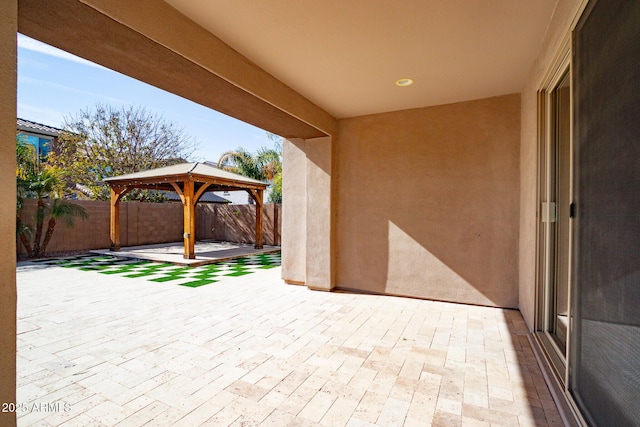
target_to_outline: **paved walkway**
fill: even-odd
[[[19,426],[196,426],[200,425],[397,426],[531,426],[562,425],[529,345],[523,320],[517,311],[381,296],[315,292],[282,283],[279,266],[193,288],[139,278],[40,264],[18,265],[18,382]]]

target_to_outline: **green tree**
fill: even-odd
[[[231,172],[236,173],[254,179],[273,182],[276,177],[281,174],[282,169],[281,154],[277,149],[261,148],[254,154],[249,152],[240,146],[238,149],[228,151],[222,154],[218,162],[218,167]],[[249,203],[253,203],[253,199],[249,196]]]
[[[282,204],[282,172],[280,171],[273,179],[271,191],[269,195],[269,202],[273,203],[277,203]]]
[[[16,156],[17,164],[16,173],[17,195],[16,227],[19,238],[30,258],[35,258],[43,255],[55,229],[56,221],[61,220],[68,226],[73,226],[75,217],[79,217],[84,219],[88,216],[84,208],[61,198],[64,186],[60,170],[50,165],[37,162],[35,150],[30,145],[18,140],[16,146]],[[24,198],[37,199],[35,223],[35,233],[23,220],[20,215]],[[49,219],[46,232],[43,241],[42,237],[44,222],[47,215],[49,215]],[[29,241],[33,235],[33,242]]]
[[[271,191],[269,195],[269,202],[282,204],[282,151],[283,139],[281,136],[268,132],[267,131],[267,136],[274,144],[274,150],[278,152],[280,156],[280,166],[272,181]]]
[[[75,218],[79,217],[83,219],[88,218],[88,214],[84,208],[74,203],[69,202],[67,199],[54,198],[48,208],[49,218],[47,226],[47,230],[41,245],[40,251],[43,255],[52,236],[57,222],[59,220],[63,222],[66,227],[73,227],[75,224]]]
[[[104,178],[166,166],[187,161],[194,153],[197,147],[191,138],[185,134],[183,129],[142,107],[131,106],[119,108],[98,103],[93,109],[85,109],[77,114],[65,118],[64,133],[59,136],[57,143],[50,155],[49,162],[65,171],[64,179],[70,184],[76,184],[83,194],[77,196],[101,200],[109,200],[109,188],[101,183]],[[137,191],[132,191],[126,199],[150,200],[157,198],[153,193]]]

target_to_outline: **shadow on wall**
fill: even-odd
[[[475,304],[517,307],[517,260],[518,248],[520,95],[508,96],[344,120],[340,122],[338,216],[338,287]]]

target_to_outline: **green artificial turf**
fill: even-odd
[[[119,258],[111,255],[98,256],[92,255],[79,256],[45,261],[45,263],[66,268],[74,268],[84,271],[93,271],[109,275],[118,275],[129,278],[142,278],[155,283],[174,282],[181,286],[194,288],[218,282],[226,277],[232,278],[251,274],[260,269],[274,268],[280,266],[280,252],[272,254],[261,254],[234,259],[222,262],[195,267],[179,266],[169,263],[161,263],[144,260]]]

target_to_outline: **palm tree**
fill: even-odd
[[[281,172],[282,168],[281,153],[274,149],[269,149],[263,147],[257,151],[257,159],[263,171],[264,175],[264,179],[268,181],[273,181],[276,175]]]
[[[88,215],[86,211],[82,206],[72,203],[65,199],[55,198],[53,201],[48,210],[50,216],[46,233],[40,249],[41,253],[44,254],[53,233],[57,220],[61,220],[68,227],[73,227],[75,224],[75,218],[79,217],[83,219],[87,219]]]
[[[16,227],[18,235],[30,258],[40,257],[44,253],[53,233],[57,220],[62,220],[67,226],[73,226],[75,217],[87,218],[86,210],[80,206],[60,198],[64,187],[60,171],[45,164],[39,164],[36,159],[34,151],[28,145],[18,141],[16,149],[17,167],[16,171],[17,195]],[[36,219],[36,230],[33,240],[33,246],[29,240],[33,231],[22,220],[20,213],[24,198],[37,198]],[[50,217],[44,240],[41,244],[44,220],[47,213]]]
[[[16,216],[16,230],[18,235],[30,258],[33,258],[33,250],[30,243],[29,238],[31,234],[31,229],[25,224],[22,221],[19,214],[23,204],[23,198],[27,196],[27,192],[29,177],[33,176],[36,172],[37,166],[37,155],[33,146],[24,142],[18,135],[16,146],[16,169],[17,191]]]
[[[273,181],[276,176],[281,173],[282,165],[280,152],[274,149],[261,148],[254,155],[240,146],[238,149],[225,152],[221,156],[218,162],[219,168],[251,178],[263,181]],[[249,195],[249,203],[253,203],[253,199]]]
[[[42,235],[45,212],[48,207],[48,203],[44,200],[59,189],[61,181],[54,170],[44,169],[27,177],[27,179],[18,184],[24,186],[24,190],[28,194],[34,194],[37,200],[36,217],[36,231],[33,246],[33,251],[36,257],[41,254],[41,248],[40,244]]]

